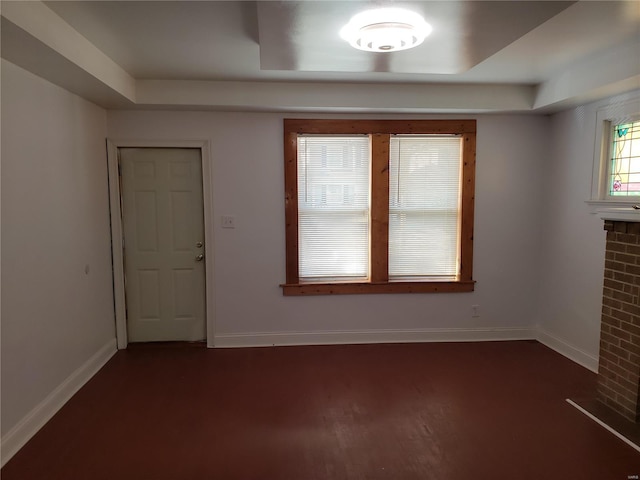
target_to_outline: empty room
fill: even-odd
[[[640,474],[640,1],[3,1],[1,5],[1,476],[3,480],[202,479],[285,480],[632,479]]]

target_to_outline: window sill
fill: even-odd
[[[588,200],[585,202],[591,209],[591,214],[598,214],[602,209],[621,208],[630,207],[633,205],[640,203],[640,197],[632,197],[627,199],[621,200],[616,199],[616,200],[611,199],[603,200]]]
[[[286,284],[281,285],[284,296],[321,295],[350,294],[374,294],[397,293],[440,293],[463,292],[470,292],[474,291],[475,281],[438,281],[434,282],[387,282],[373,283],[369,282],[347,283],[320,283]]]
[[[625,200],[597,200],[585,201],[591,208],[591,214],[597,214],[601,219],[606,220],[623,221],[640,222],[640,210],[631,207],[640,203],[640,197],[635,197]]]

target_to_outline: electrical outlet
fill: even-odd
[[[478,305],[472,305],[472,317],[475,318],[480,317],[480,312],[479,310],[480,306]]]
[[[231,215],[223,215],[221,220],[222,228],[227,228],[231,229],[235,228],[235,216]]]

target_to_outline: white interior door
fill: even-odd
[[[121,184],[124,248],[125,286],[127,313],[127,332],[129,342],[176,341],[198,341],[206,338],[205,309],[205,256],[204,236],[201,151],[194,148],[120,148]]]

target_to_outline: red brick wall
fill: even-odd
[[[607,235],[600,348],[598,387],[598,399],[633,422],[637,422],[640,418],[639,386],[640,382],[640,223],[611,221],[605,221],[605,228]]]

